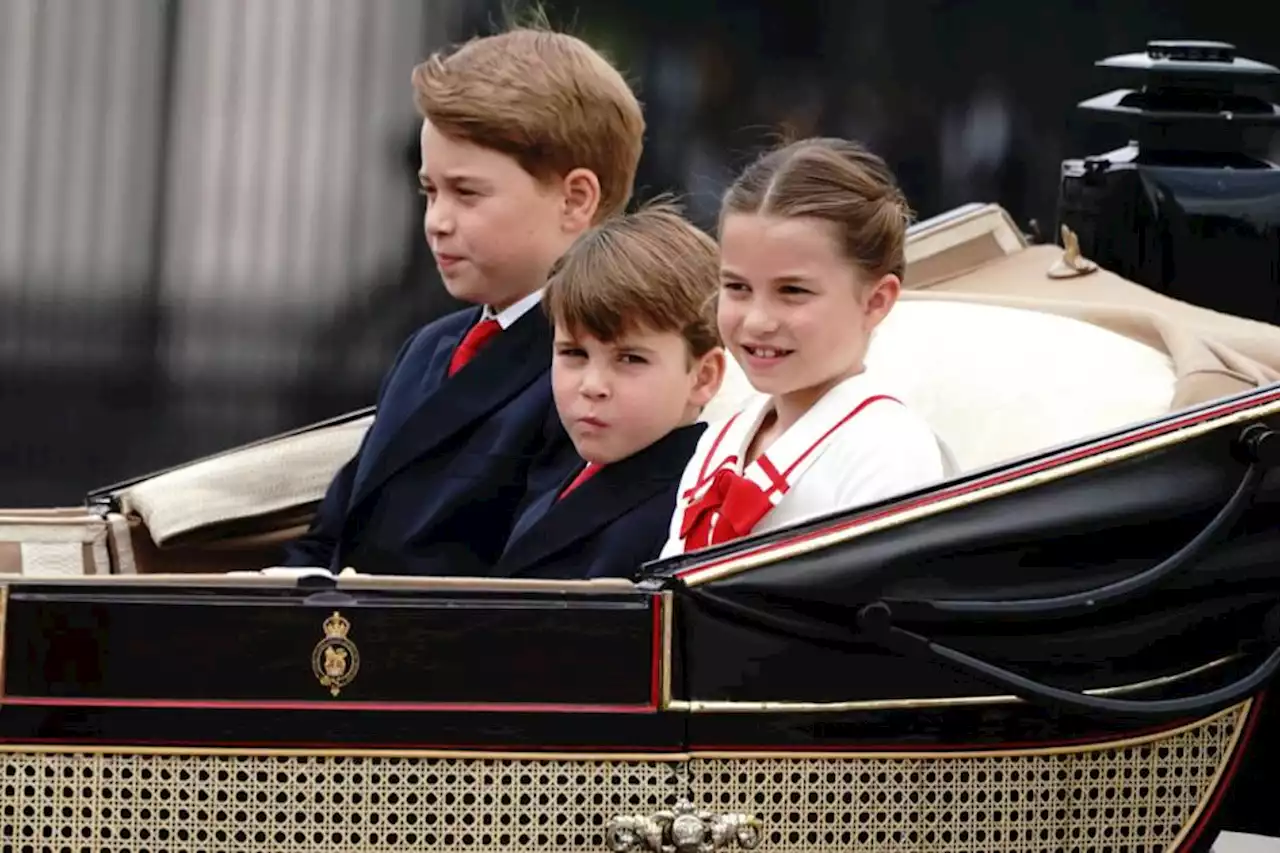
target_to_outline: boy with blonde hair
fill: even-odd
[[[375,419],[355,457],[336,475],[307,534],[289,547],[285,565],[356,569],[367,573],[487,575],[507,537],[516,510],[526,498],[556,484],[575,457],[553,410],[549,374],[552,331],[538,305],[551,266],[583,232],[624,209],[631,195],[645,128],[640,106],[623,77],[591,47],[573,36],[541,29],[522,28],[468,42],[456,51],[437,53],[413,70],[412,81],[417,107],[422,115],[420,183],[426,200],[424,230],[448,292],[474,306],[426,325],[406,342],[383,381]]]
[[[494,573],[507,576],[592,578],[629,575],[659,554],[676,501],[676,486],[705,426],[697,420],[720,386],[725,362],[715,326],[713,303],[718,281],[718,252],[713,240],[684,219],[673,205],[657,204],[598,226],[577,242],[562,259],[547,288],[543,302],[555,329],[551,379],[557,412],[582,461],[558,489],[533,502],[519,518]]]

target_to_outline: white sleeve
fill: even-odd
[[[945,479],[949,474],[941,445],[930,427],[916,415],[900,407],[886,407],[873,415],[870,409],[862,416],[867,419],[858,425],[861,429],[838,432],[832,446],[815,465],[838,480],[834,485],[834,510],[854,508],[906,493]]]
[[[694,487],[701,469],[703,460],[709,453],[722,424],[718,423],[707,426],[700,438],[693,454],[686,466],[682,475],[676,496],[673,513],[669,527],[669,538],[659,554],[659,559],[663,559],[683,553],[684,549],[684,542],[681,536],[681,529],[684,512],[687,502],[684,497],[685,493]]]

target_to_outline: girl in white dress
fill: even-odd
[[[718,297],[718,326],[726,346],[760,395],[731,417],[709,425],[683,475],[664,556],[678,554],[907,492],[950,475],[955,465],[929,425],[902,404],[863,364],[872,332],[895,305],[901,286],[909,208],[884,161],[855,143],[838,139],[807,139],[768,153],[749,166],[725,194],[720,221],[721,287]]]

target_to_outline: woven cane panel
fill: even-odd
[[[675,802],[677,770],[674,764],[653,762],[555,761],[424,758],[40,754],[0,752],[0,851],[121,853],[206,853],[351,851],[605,851],[603,826],[613,814],[656,811]]]
[[[742,812],[761,817],[766,836],[759,849],[771,853],[827,853],[846,850],[907,851],[914,853],[1056,853],[1061,850],[1126,852],[1167,850],[1212,792],[1220,770],[1229,759],[1248,705],[1215,716],[1189,729],[1150,742],[1095,751],[922,759],[874,758],[740,758],[694,759],[689,778],[703,808],[719,813]]]

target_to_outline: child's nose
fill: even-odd
[[[598,370],[588,368],[583,373],[581,385],[581,390],[584,395],[593,398],[600,398],[608,396],[608,385],[607,378]]]
[[[450,233],[452,229],[453,218],[446,202],[438,197],[429,203],[425,214],[427,235],[431,236]]]
[[[763,334],[775,331],[777,327],[777,321],[770,312],[761,305],[757,304],[749,308],[744,317],[744,330],[750,333]]]

